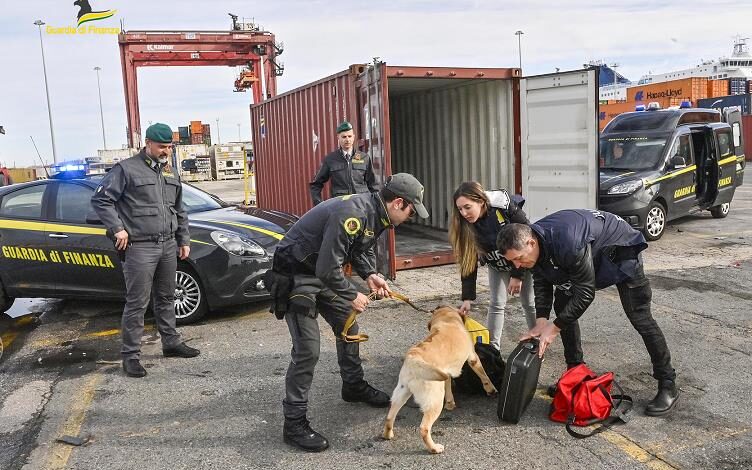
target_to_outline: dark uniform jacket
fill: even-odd
[[[600,289],[635,278],[641,270],[642,259],[638,254],[648,246],[642,233],[632,228],[622,219],[610,213],[593,210],[563,210],[552,214],[530,225],[539,240],[540,256],[533,269],[536,310],[537,317],[548,318],[552,307],[554,287],[572,297],[554,322],[560,328],[577,320],[593,301],[595,289]]]
[[[349,262],[357,273],[364,279],[377,272],[374,246],[380,234],[391,225],[384,202],[378,192],[340,197],[328,200],[314,207],[292,226],[278,245],[274,257],[274,270],[285,275],[305,274],[317,277],[336,294],[349,301],[355,300],[358,292],[356,288],[343,274],[342,266]]]
[[[174,235],[178,246],[188,246],[190,242],[187,216],[182,203],[182,187],[179,177],[170,166],[162,165],[148,157],[143,148],[138,154],[116,164],[105,176],[96,190],[91,202],[93,208],[111,235],[125,229],[129,235],[129,241],[143,241],[170,238]]]
[[[524,270],[515,268],[513,264],[506,260],[500,253],[496,247],[496,240],[501,227],[509,223],[517,223],[528,224],[528,219],[525,213],[521,208],[525,201],[520,197],[512,197],[504,190],[488,191],[486,193],[489,199],[490,206],[485,215],[479,218],[472,226],[475,232],[477,243],[486,254],[480,260],[481,264],[486,264],[499,271],[506,272],[511,271],[513,277],[522,279],[524,275]],[[477,264],[476,269],[466,276],[461,277],[462,287],[462,300],[476,300]]]
[[[345,157],[343,152],[340,148],[326,155],[319,170],[309,187],[314,206],[321,203],[323,185],[331,179],[331,198],[351,194],[357,194],[376,191],[375,186],[375,177],[370,156],[366,153],[354,151],[349,161]]]

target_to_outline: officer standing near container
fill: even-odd
[[[291,360],[286,376],[286,394],[283,403],[284,423],[283,436],[286,443],[311,452],[324,451],[329,445],[327,439],[312,429],[307,418],[308,398],[320,350],[320,333],[316,317],[319,312],[336,335],[336,348],[342,384],[341,397],[346,402],[362,402],[375,407],[387,407],[390,402],[389,396],[365,382],[358,342],[345,342],[340,336],[351,309],[362,312],[370,301],[343,273],[343,265],[349,262],[360,277],[365,280],[370,290],[380,296],[389,296],[390,290],[385,280],[377,274],[374,246],[379,236],[389,228],[400,225],[416,213],[422,218],[427,218],[428,214],[423,204],[423,185],[413,176],[406,173],[394,174],[379,192],[334,198],[317,205],[296,222],[279,243],[274,255],[272,275],[274,279],[267,284],[275,300],[273,310],[279,319],[284,315],[292,340]],[[358,333],[357,321],[348,331],[354,336]]]
[[[319,170],[314,179],[310,184],[310,192],[314,206],[322,202],[322,191],[325,183],[331,179],[331,197],[370,192],[376,192],[375,186],[375,178],[370,157],[368,154],[354,150],[354,143],[355,139],[352,125],[345,120],[336,129],[339,145],[338,149],[326,155]]]
[[[535,300],[537,318],[536,326],[520,339],[538,338],[540,357],[560,332],[568,369],[584,362],[578,320],[594,300],[596,290],[616,285],[624,311],[631,324],[642,338],[651,359],[654,378],[658,380],[658,394],[646,405],[645,414],[652,416],[663,416],[674,407],[679,397],[679,390],[675,385],[676,373],[672,365],[670,352],[661,329],[653,317],[651,311],[652,290],[644,272],[641,252],[648,246],[642,233],[630,227],[628,223],[612,214],[595,210],[561,210],[529,225],[513,223],[501,228],[497,241],[497,246],[502,255],[518,268],[533,269]],[[552,323],[548,321],[552,305],[557,317]]]
[[[151,297],[157,327],[161,337],[164,357],[195,357],[201,352],[184,344],[177,331],[174,305],[177,259],[185,260],[190,254],[188,220],[182,204],[182,187],[179,177],[168,163],[172,148],[172,131],[168,125],[157,123],[148,127],[145,136],[145,147],[136,155],[118,163],[106,175],[92,197],[92,206],[107,229],[121,257],[126,287],[126,302],[122,319],[122,346],[123,370],[130,377],[143,377],[147,374],[140,362],[141,340],[144,328],[144,315]]]

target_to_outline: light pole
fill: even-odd
[[[38,26],[39,31],[40,43],[42,57],[44,78],[47,102],[50,129],[52,148],[53,155],[53,159],[54,163],[58,163],[54,134],[50,98],[49,93],[47,76],[46,71],[46,67],[43,43],[41,30],[41,26],[46,24],[40,20],[36,20],[33,24]]]
[[[103,149],[107,149],[106,141],[105,128],[103,114],[102,102],[100,82],[100,77],[99,73],[102,68],[98,66],[95,66],[94,69],[96,72],[97,76],[98,92],[99,96],[100,114],[102,129],[103,145],[104,145]]]
[[[219,145],[221,142],[220,137],[219,122],[219,118],[216,118],[217,132],[217,140],[216,144]]]
[[[524,32],[520,30],[516,30],[515,34],[518,38],[518,49],[519,61],[519,65],[520,71],[522,68],[522,64],[521,43],[521,37],[524,33]]]
[[[241,124],[239,123],[237,123],[238,131],[238,142],[242,142],[241,135]]]

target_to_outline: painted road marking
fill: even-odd
[[[595,435],[612,444],[632,459],[643,464],[649,468],[655,470],[678,470],[678,468],[666,462],[660,457],[645,449],[629,438],[612,430],[606,430]],[[535,396],[548,402],[553,402],[552,398],[548,396],[546,390],[540,388],[536,390]]]
[[[102,380],[102,374],[96,373],[93,377],[89,378],[81,389],[79,394],[73,400],[70,409],[70,414],[59,431],[58,436],[68,435],[73,436],[79,436],[83,424],[89,407],[94,397],[95,389]],[[65,469],[72,453],[73,446],[55,441],[51,447],[51,454],[47,464],[44,468],[55,470],[61,469]]]

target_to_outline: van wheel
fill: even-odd
[[[726,203],[710,208],[711,215],[715,218],[723,218],[727,217],[730,211],[730,203]]]
[[[646,218],[645,227],[643,231],[645,236],[648,241],[654,241],[660,239],[665,231],[666,223],[666,211],[663,205],[656,201],[654,201],[650,204],[648,213]]]
[[[208,306],[205,291],[197,274],[191,269],[185,266],[179,265],[176,272],[175,307],[176,323],[179,325],[194,323],[204,317],[208,311]]]
[[[6,295],[3,287],[0,283],[0,314],[5,312],[12,307],[12,306],[16,298],[9,297]]]

